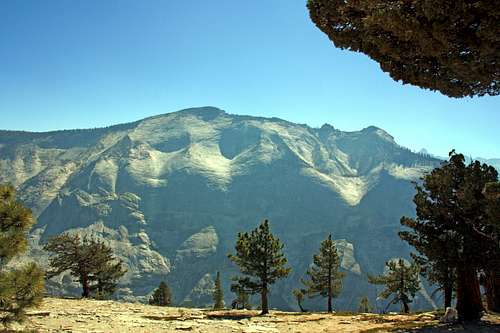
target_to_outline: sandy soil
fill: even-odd
[[[77,300],[46,298],[40,308],[29,312],[29,320],[22,325],[16,324],[11,328],[34,330],[38,332],[183,332],[207,332],[270,333],[274,332],[305,333],[336,332],[445,332],[455,331],[466,332],[500,332],[500,316],[487,315],[480,323],[465,325],[440,325],[435,315],[431,313],[416,315],[384,315],[362,314],[348,315],[320,313],[307,314],[273,311],[269,315],[259,316],[257,311],[214,311],[202,309],[159,307],[133,303],[122,303],[110,301]]]

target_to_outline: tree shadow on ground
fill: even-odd
[[[206,315],[207,319],[224,320],[224,319],[231,320],[240,320],[247,319],[255,317],[258,317],[258,315],[248,314],[244,314],[224,313],[212,313]]]

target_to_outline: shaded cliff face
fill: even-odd
[[[272,291],[271,306],[286,309],[296,308],[291,292],[311,262],[311,257],[328,233],[332,233],[342,254],[342,268],[349,272],[344,284],[344,291],[337,302],[339,308],[356,308],[360,297],[368,295],[374,298],[376,290],[366,282],[366,273],[379,273],[387,259],[409,255],[409,250],[397,237],[401,215],[412,215],[414,210],[411,200],[414,192],[411,182],[440,162],[398,146],[390,135],[379,128],[371,127],[355,132],[342,132],[327,124],[318,129],[281,120],[231,115],[215,108],[207,107],[185,110],[103,129],[35,133],[0,131],[0,182],[10,182],[18,188],[20,198],[34,211],[38,221],[32,234],[31,254],[43,263],[46,258],[39,246],[50,236],[66,231],[90,234],[106,239],[129,267],[118,296],[131,299],[145,299],[162,279],[171,285],[176,303],[203,305],[211,303],[210,291],[216,271],[222,272],[227,304],[232,298],[229,277],[238,270],[227,260],[227,253],[233,250],[236,233],[252,229],[264,218],[270,219],[273,231],[286,243],[285,251],[294,270],[288,279],[277,284]],[[77,292],[68,277],[60,276],[50,284],[52,292]],[[416,302],[424,306],[429,305],[423,296]],[[323,304],[311,300],[310,308]]]

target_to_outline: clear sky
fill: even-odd
[[[0,0],[0,129],[42,131],[60,129],[98,127],[137,120],[149,116],[195,106],[216,106],[230,113],[282,118],[290,121],[317,126],[328,123],[341,130],[356,130],[372,125],[383,128],[395,137],[397,142],[414,150],[425,147],[432,153],[444,155],[452,148],[471,156],[500,157],[500,97],[452,99],[439,94],[395,82],[379,69],[379,65],[363,55],[336,49],[324,34],[310,21],[304,0],[178,0]]]

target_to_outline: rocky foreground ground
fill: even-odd
[[[201,309],[150,306],[142,304],[107,301],[64,299],[46,298],[40,308],[29,312],[28,320],[24,324],[12,326],[13,330],[24,330],[38,332],[185,332],[236,332],[240,333],[293,332],[307,333],[332,332],[362,332],[366,333],[393,332],[500,332],[500,315],[487,314],[480,323],[463,325],[459,324],[447,325],[439,324],[437,314],[427,313],[407,315],[343,314],[311,313],[298,313],[274,311],[265,316],[259,316],[257,311],[238,310],[216,311]]]

